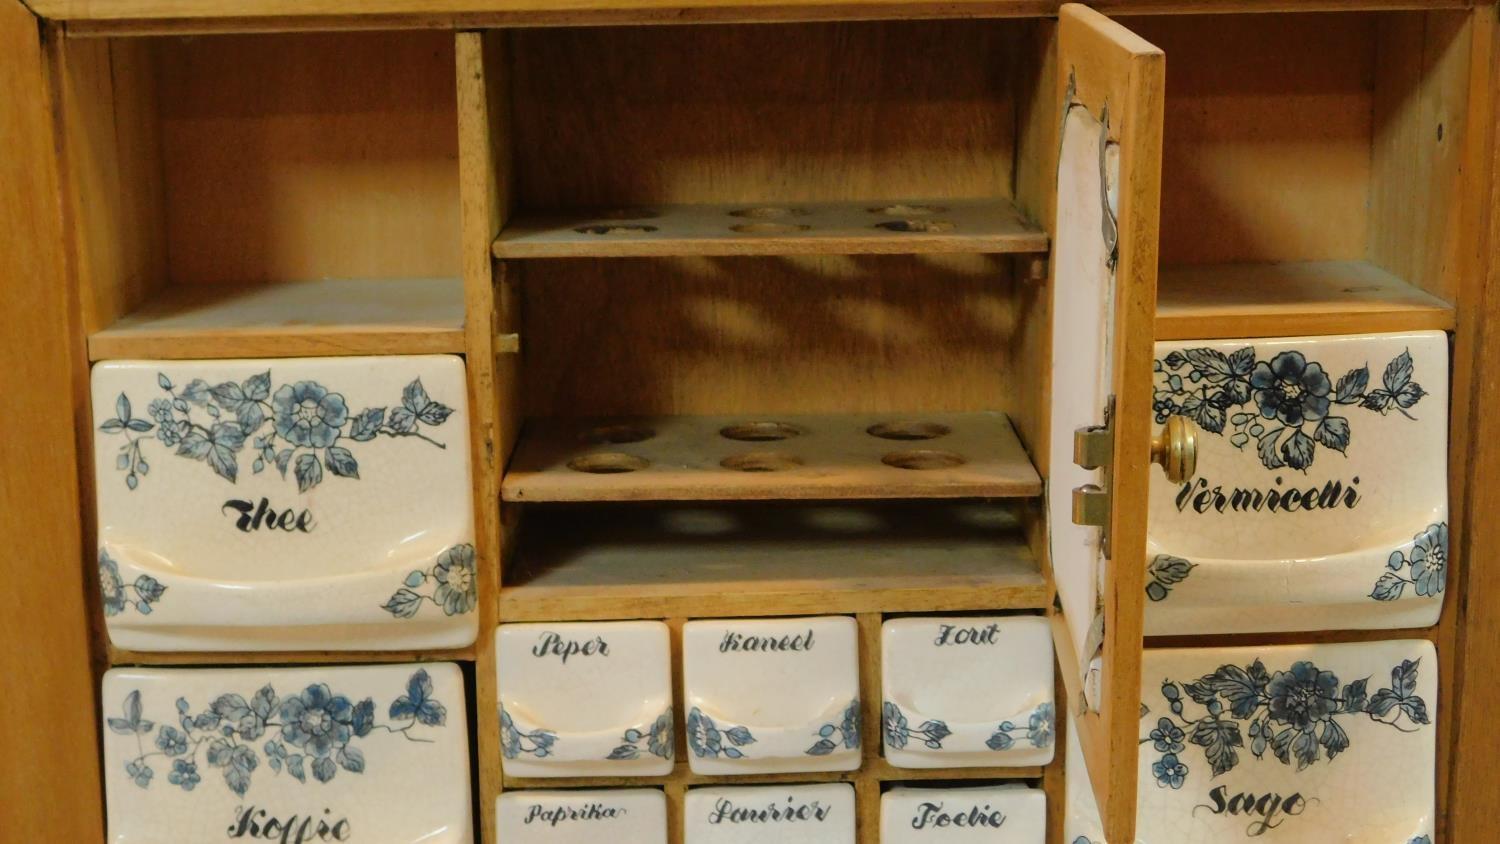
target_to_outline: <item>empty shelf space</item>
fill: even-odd
[[[709,256],[822,254],[1045,253],[1049,247],[1048,234],[1026,221],[1007,199],[984,200],[878,201],[765,205],[752,203],[661,205],[632,209],[518,216],[498,235],[493,252],[499,258],[631,257],[704,255]]]
[[[1041,481],[1004,413],[966,413],[917,415],[877,414],[807,416],[689,416],[529,420],[502,486],[502,498],[516,502],[795,500],[1034,497],[1042,493]]]
[[[113,325],[89,337],[89,353],[92,360],[129,358],[190,359],[445,353],[464,351],[464,299],[461,279],[435,279],[366,280],[336,279],[242,287],[203,286],[168,289]]]
[[[1372,264],[1358,261],[1191,265],[1162,268],[1159,281],[1156,332],[1157,340],[1179,340],[1271,336],[1323,335],[1434,329],[1450,330],[1456,325],[1453,306]]]
[[[515,564],[505,573],[500,604],[501,621],[593,620],[708,615],[784,615],[830,613],[1038,609],[1046,606],[1050,594],[1016,516],[1007,507],[975,501],[916,504],[862,503],[779,505],[697,505],[586,507],[571,505],[527,508],[521,523],[522,536]]]

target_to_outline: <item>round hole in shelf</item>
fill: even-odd
[[[720,465],[724,468],[744,472],[775,472],[797,468],[803,465],[803,461],[794,455],[781,452],[765,451],[735,455],[725,458]]]
[[[931,470],[951,468],[963,465],[966,461],[962,456],[952,452],[939,450],[921,449],[888,453],[882,458],[882,462],[893,467],[912,470]]]
[[[896,421],[875,424],[865,430],[869,435],[890,440],[913,441],[934,439],[948,435],[952,431],[948,426],[933,422],[915,421]]]
[[[896,204],[887,206],[867,208],[868,213],[899,217],[908,217],[934,215],[946,212],[948,208],[941,206],[917,204]]]
[[[634,234],[648,233],[658,231],[658,227],[650,225],[619,225],[597,224],[576,227],[575,231],[581,234],[603,235]]]
[[[595,211],[591,215],[594,219],[614,221],[628,221],[654,219],[661,215],[657,210],[648,208],[609,208]]]
[[[763,220],[771,220],[789,217],[807,216],[811,212],[801,208],[777,206],[762,206],[734,210],[729,212],[730,216]]]
[[[787,423],[768,421],[753,421],[729,426],[720,430],[720,435],[728,439],[741,441],[760,442],[783,440],[803,434],[802,428]]]
[[[752,223],[738,224],[730,227],[732,231],[747,234],[783,234],[806,231],[811,229],[810,225],[773,222],[758,222]]]
[[[645,459],[624,453],[612,452],[601,452],[581,456],[569,461],[567,465],[571,470],[595,474],[615,474],[631,472],[646,468],[650,464]]]
[[[889,231],[919,233],[941,233],[953,231],[956,225],[950,221],[942,220],[903,219],[883,222],[874,224],[878,227]]]
[[[593,428],[583,434],[580,439],[584,442],[597,445],[612,444],[624,444],[640,442],[653,438],[655,434],[654,430],[645,426],[626,424],[600,426]]]

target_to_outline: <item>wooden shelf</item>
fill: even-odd
[[[1196,265],[1161,268],[1155,334],[1158,341],[1273,336],[1317,335],[1415,330],[1452,330],[1456,324],[1453,306],[1369,263],[1353,261]]]
[[[676,783],[691,786],[825,782],[853,782],[864,779],[873,779],[879,782],[923,781],[1018,780],[1036,779],[1042,776],[1043,768],[1038,766],[926,769],[906,769],[893,767],[882,759],[867,760],[860,770],[837,772],[799,772],[778,774],[722,775],[693,774],[685,761],[679,762],[671,774],[661,777],[583,777],[549,778],[504,777],[504,789],[541,788],[584,788],[631,786],[638,787]]]
[[[394,354],[460,353],[464,351],[464,302],[462,282],[457,279],[329,280],[228,288],[210,286],[172,289],[88,339],[91,361],[127,358],[192,359]]]
[[[832,203],[659,205],[645,208],[559,215],[518,215],[499,235],[492,250],[497,258],[642,257],[665,256],[749,256],[821,254],[1025,253],[1047,252],[1048,234],[1026,221],[1008,200],[976,200],[872,201]]]
[[[699,615],[792,615],[810,613],[910,612],[1043,609],[1051,594],[1012,510],[994,503],[946,502],[917,504],[690,505],[613,507],[560,506],[528,509],[515,565],[504,574],[499,616],[503,622],[664,618]]]
[[[502,485],[502,499],[517,502],[803,500],[1033,497],[1041,494],[1042,483],[1004,413],[783,416],[778,415],[641,417],[573,420],[530,420]]]
[[[148,652],[123,649],[108,645],[107,650],[109,667],[134,666],[175,666],[329,664],[362,664],[420,662],[461,662],[475,660],[476,646],[451,649],[426,650],[356,651],[244,651]]]

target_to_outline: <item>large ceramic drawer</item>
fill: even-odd
[[[666,798],[661,789],[601,789],[597,790],[511,791],[503,793],[497,800],[497,819],[498,839],[506,844],[641,844],[666,844],[668,837]]]
[[[118,844],[171,844],[220,840],[327,841],[378,841],[388,844],[466,844],[473,841],[464,681],[456,664],[436,663],[346,667],[222,669],[114,669],[105,675],[102,688],[104,761],[109,840]]]
[[[675,749],[670,643],[667,625],[656,621],[522,624],[501,625],[496,635],[496,648],[502,764],[507,776],[523,777],[594,776],[660,776],[672,771]]]
[[[684,802],[684,827],[686,844],[850,844],[854,844],[856,827],[854,788],[847,783],[826,783],[811,785],[744,786],[695,788],[689,791]]]
[[[92,370],[99,536],[98,565],[108,632],[116,646],[144,650],[407,649],[463,646],[477,634],[477,589],[464,366],[455,356],[102,363]]]
[[[1434,833],[1436,721],[1439,715],[1437,660],[1432,644],[1418,639],[1364,643],[1204,649],[1148,650],[1145,655],[1138,777],[1137,834],[1138,844],[1213,844],[1244,839],[1290,844],[1325,844],[1334,840],[1377,844],[1427,844]],[[1077,744],[1070,738],[1067,759],[1068,804],[1065,841],[1103,843],[1096,808]]]
[[[1046,844],[1046,796],[1041,790],[1018,785],[1009,785],[954,788],[896,787],[884,793],[881,800],[880,844]]]
[[[1037,616],[997,616],[989,617],[909,617],[885,621],[882,636],[882,732],[885,758],[892,766],[914,768],[1038,765],[1049,763],[1054,753],[1054,694],[1052,636],[1047,619]]]
[[[1150,489],[1147,588],[1147,634],[1217,633],[1429,626],[1438,620],[1446,581],[1448,542],[1447,506],[1448,342],[1442,331],[1400,334],[1162,343],[1156,344],[1155,403],[1157,423],[1183,415],[1198,425],[1196,475],[1179,485],[1154,472]]]
[[[837,616],[810,618],[697,620],[684,625],[682,637],[687,740],[691,770],[700,774],[724,774],[848,770],[860,767],[861,745],[857,627],[853,618]]]

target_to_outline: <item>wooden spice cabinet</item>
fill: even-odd
[[[663,779],[675,827],[685,789],[704,782],[852,781],[858,793],[861,843],[876,842],[882,785],[933,778],[1034,780],[1048,793],[1053,842],[1061,840],[1063,757],[1043,768],[900,771],[879,757],[879,628],[885,613],[1053,609],[1040,490],[989,466],[947,489],[856,461],[833,466],[815,490],[710,467],[673,487],[602,473],[561,489],[523,459],[536,438],[595,417],[641,417],[669,427],[816,413],[865,420],[1004,411],[1036,472],[1046,479],[1054,184],[1063,98],[1113,109],[1124,155],[1117,285],[1115,559],[1144,551],[1151,341],[1441,328],[1452,333],[1451,485],[1454,561],[1442,623],[1429,630],[1213,637],[1214,644],[1429,637],[1440,650],[1439,842],[1488,842],[1487,805],[1500,795],[1481,679],[1500,663],[1500,591],[1483,553],[1500,539],[1486,477],[1500,468],[1495,419],[1500,341],[1484,317],[1498,313],[1495,6],[1459,0],[1110,0],[1095,13],[1042,0],[788,0],[450,0],[31,0],[0,0],[0,261],[8,295],[0,306],[0,371],[12,423],[0,439],[0,522],[14,547],[4,560],[13,602],[0,619],[5,676],[0,840],[98,841],[104,830],[96,703],[99,673],[114,665],[456,660],[471,671],[476,814],[487,842],[501,788],[613,782],[509,780],[500,770],[492,632],[499,621],[661,617],[679,638],[684,619],[730,615],[853,614],[861,632],[866,761],[859,772],[705,778],[679,767]],[[482,632],[474,647],[422,653],[143,654],[112,649],[103,633],[94,578],[88,365],[102,359],[438,353],[466,356],[473,424]],[[537,583],[517,537],[577,508],[612,519],[647,500],[909,499],[1013,496],[1017,529],[992,568],[878,573],[851,559],[708,580],[634,581],[630,549],[604,561],[611,585],[593,587],[588,570]],[[1206,643],[1206,638],[1143,640],[1141,567],[1108,567],[1103,710],[1080,720],[1110,840],[1132,840],[1141,647]],[[1059,623],[1061,678],[1077,678],[1076,653]]]

